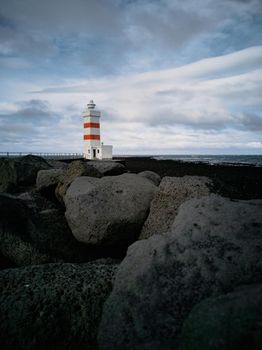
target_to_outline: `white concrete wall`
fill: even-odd
[[[102,152],[102,159],[112,159],[112,150],[113,146],[111,145],[103,145],[101,146]]]
[[[100,147],[86,147],[88,148],[84,148],[84,158],[86,159],[102,159],[102,151]],[[93,152],[94,148],[96,151],[96,157],[94,158],[93,156]]]

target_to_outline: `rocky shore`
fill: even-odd
[[[184,163],[170,160],[156,160],[149,157],[131,157],[114,161],[48,161],[34,155],[13,159],[0,159],[0,324],[2,349],[55,349],[144,350],[261,349],[262,335],[262,168]]]

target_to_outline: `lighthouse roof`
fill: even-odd
[[[94,109],[96,105],[93,100],[90,100],[88,104],[87,103],[87,108],[90,109]]]

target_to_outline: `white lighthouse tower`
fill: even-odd
[[[84,124],[84,158],[89,159],[112,159],[112,145],[105,145],[101,142],[100,133],[100,118],[101,114],[100,111],[95,110],[95,103],[91,100],[87,105],[87,109],[83,112]]]

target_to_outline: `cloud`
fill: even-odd
[[[117,74],[129,72],[135,70],[139,72],[158,67],[162,68],[188,62],[210,55],[219,54],[232,51],[242,49],[248,45],[257,45],[259,38],[258,34],[261,30],[261,20],[258,15],[262,13],[261,1],[257,0],[243,1],[223,0],[219,1],[211,0],[205,0],[198,2],[191,0],[180,1],[176,0],[138,1],[88,0],[90,1],[76,0],[72,2],[61,0],[47,0],[42,2],[31,0],[1,0],[0,35],[1,40],[0,53],[14,61],[13,68],[17,58],[23,59],[34,67],[40,67],[56,70],[56,74],[79,74],[82,69],[88,76]],[[2,59],[2,63],[7,65],[8,61]]]
[[[147,126],[168,125],[182,125],[196,129],[204,129],[217,130],[229,127],[237,127],[244,126],[254,131],[251,118],[247,123],[248,110],[251,108],[260,110],[262,106],[260,95],[262,88],[262,68],[260,68],[262,60],[262,46],[244,50],[223,56],[206,59],[177,68],[118,78],[91,80],[84,84],[47,88],[39,92],[49,99],[58,94],[74,94],[77,101],[85,93],[99,100],[106,112],[106,119],[115,122],[140,122]],[[246,112],[245,117],[239,118],[240,112]]]
[[[0,20],[0,67],[2,79],[0,90],[3,101],[0,105],[0,145],[2,149],[18,149],[80,151],[82,146],[82,129],[81,110],[89,98],[94,98],[102,112],[101,125],[104,141],[114,144],[116,152],[129,153],[183,152],[195,150],[248,149],[260,150],[261,146],[262,84],[262,44],[260,35],[262,28],[262,4],[260,0],[204,0],[200,2],[193,0],[180,1],[176,0],[98,0],[82,1],[47,0],[43,2],[31,0],[2,0]]]
[[[50,104],[45,101],[46,100],[33,99],[35,100],[21,101],[15,104],[14,108],[10,108],[6,112],[0,114],[0,149],[3,151],[33,151],[57,151],[58,149],[66,146],[68,140],[70,140],[70,147],[74,147],[74,140],[79,140],[81,132],[81,119],[79,116],[79,123],[74,124],[72,120],[73,116],[69,115],[63,116],[63,114],[51,108]]]
[[[262,116],[252,113],[241,113],[238,117],[240,125],[244,127],[245,130],[248,130],[260,133],[262,132]]]
[[[115,152],[132,154],[139,153],[174,153],[173,148],[178,152],[188,152],[212,149],[217,152],[233,147],[237,150],[248,148],[255,150],[261,149],[261,135],[262,123],[260,94],[262,82],[262,69],[258,69],[259,56],[262,58],[262,47],[256,47],[224,56],[207,59],[177,68],[150,72],[113,78],[94,79],[86,82],[76,81],[71,85],[69,80],[66,86],[47,88],[31,94],[31,96],[41,96],[41,100],[36,98],[18,103],[0,116],[1,129],[7,144],[14,146],[12,139],[18,139],[25,144],[29,139],[30,146],[39,151],[55,149],[78,152],[82,150],[82,129],[81,110],[88,96],[95,99],[98,109],[102,108],[101,129],[104,142],[114,144]]]

